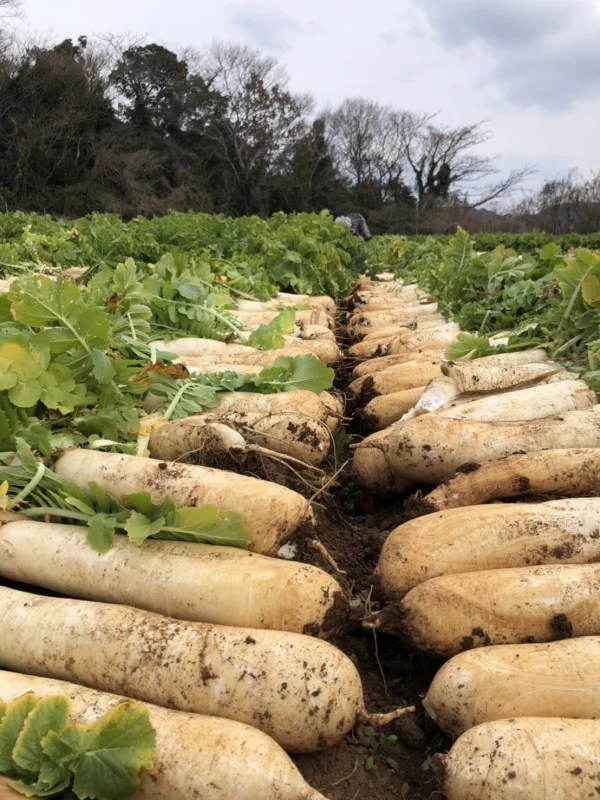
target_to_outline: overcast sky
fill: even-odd
[[[248,43],[276,56],[288,67],[294,89],[311,92],[320,104],[335,104],[347,96],[363,96],[401,108],[420,111],[440,110],[440,120],[453,125],[486,119],[495,137],[485,148],[487,153],[500,155],[503,169],[530,163],[539,169],[533,184],[577,166],[585,174],[600,167],[600,0],[368,0],[304,0],[300,3],[278,0],[106,0],[90,3],[77,0],[23,0],[30,29],[54,33],[56,37],[135,32],[174,48],[191,45],[199,49],[217,39]]]

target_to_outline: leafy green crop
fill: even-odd
[[[464,331],[446,352],[449,358],[480,357],[488,354],[537,347],[545,347],[554,358],[561,358],[568,367],[581,373],[592,387],[600,390],[600,254],[584,248],[564,252],[561,248],[562,239],[551,240],[542,236],[538,251],[518,254],[504,245],[503,241],[514,241],[509,237],[499,237],[492,252],[478,252],[477,240],[460,230],[450,239],[430,236],[424,240],[406,240],[399,237],[381,237],[372,247],[371,261],[377,257],[405,281],[416,281],[437,300],[446,317],[456,321]],[[506,332],[507,343],[500,345],[489,338],[499,332]]]
[[[88,526],[88,542],[95,551],[102,554],[109,551],[118,532],[126,534],[132,543],[139,547],[148,538],[214,544],[247,548],[251,538],[240,514],[221,511],[214,506],[180,507],[169,498],[158,504],[153,503],[149,493],[136,493],[125,497],[123,503],[117,501],[92,482],[87,494],[37,460],[27,443],[18,437],[16,443],[20,466],[0,467],[0,510],[16,512],[27,518],[64,520]]]
[[[14,779],[13,788],[27,797],[50,797],[60,794],[69,788],[79,800],[120,800],[135,793],[140,788],[140,771],[152,767],[156,752],[156,735],[145,706],[129,701],[118,703],[93,723],[88,725],[68,723],[72,705],[68,697],[59,695],[40,698],[33,694],[26,694],[6,705],[0,700],[0,774]]]

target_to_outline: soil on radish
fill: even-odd
[[[374,741],[363,726],[356,727],[340,744],[323,752],[293,757],[308,782],[332,800],[427,800],[438,790],[430,764],[431,757],[438,751],[445,751],[449,745],[423,711],[421,701],[442,662],[408,652],[396,638],[364,631],[360,622],[368,612],[379,608],[380,598],[373,580],[373,571],[386,536],[407,518],[402,502],[367,498],[348,485],[334,495],[328,508],[317,511],[317,536],[345,575],[338,578],[345,589],[351,588],[354,599],[352,621],[333,639],[333,643],[347,654],[358,668],[363,684],[367,709],[372,712],[386,712],[405,705],[416,705],[417,712],[374,732]],[[310,560],[325,569],[331,570],[315,553]],[[399,738],[384,748],[385,739],[393,734]]]

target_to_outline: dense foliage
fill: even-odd
[[[257,375],[239,375],[231,371],[215,375],[190,375],[185,369],[168,366],[175,358],[153,346],[153,340],[189,336],[236,341],[245,326],[231,313],[238,298],[269,300],[279,288],[314,294],[344,294],[362,267],[363,246],[328,215],[273,216],[268,222],[255,218],[236,219],[188,214],[124,223],[117,217],[97,215],[67,223],[33,215],[1,215],[0,221],[0,270],[14,281],[0,296],[0,454],[14,452],[19,439],[47,458],[55,448],[71,443],[100,448],[113,447],[132,453],[138,452],[143,399],[149,391],[163,399],[165,418],[172,419],[219,405],[218,392],[236,390],[272,392],[302,388],[320,391],[331,386],[333,372],[314,357],[281,358]],[[263,350],[282,346],[281,334],[293,328],[295,311],[287,306],[272,322],[252,332],[250,342]],[[63,280],[60,270],[79,268],[77,280]]]
[[[462,335],[458,345],[453,345],[449,355],[456,358],[471,353],[484,356],[490,350],[489,336],[501,332],[511,333],[504,349],[520,349],[533,346],[543,346],[575,370],[582,372],[593,387],[600,389],[600,254],[587,247],[568,248],[571,243],[577,244],[577,237],[541,237],[535,249],[531,237],[525,237],[525,246],[520,254],[506,245],[511,237],[492,238],[496,246],[490,251],[479,250],[483,240],[460,230],[450,240],[434,237],[407,240],[400,237],[380,237],[371,246],[369,261],[386,265],[405,281],[416,281],[435,298],[444,314],[459,324],[462,330],[471,335]],[[593,247],[594,237],[582,237],[581,241]]]

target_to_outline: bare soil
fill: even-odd
[[[361,623],[366,614],[380,607],[380,596],[372,575],[382,546],[387,535],[407,518],[402,501],[366,498],[348,482],[332,497],[327,508],[317,512],[317,536],[346,576],[340,576],[340,582],[354,598],[352,619],[333,640],[334,644],[346,653],[358,668],[363,683],[366,707],[370,712],[385,712],[407,705],[416,705],[417,712],[374,732],[375,748],[364,727],[357,727],[337,746],[321,753],[298,756],[293,758],[308,782],[332,800],[420,800],[441,796],[430,766],[430,758],[437,752],[447,750],[450,743],[442,736],[423,710],[421,701],[435,673],[442,662],[407,651],[398,639],[364,630]],[[398,736],[397,740],[382,746],[388,736]],[[314,558],[314,563],[326,568],[325,564]]]

